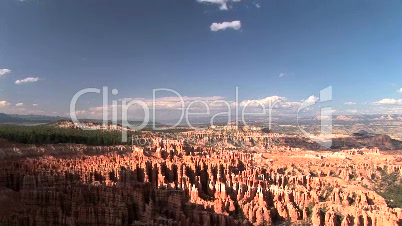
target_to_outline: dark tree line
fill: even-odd
[[[120,131],[87,130],[68,128],[61,128],[51,125],[24,126],[14,125],[0,125],[0,138],[6,139],[11,141],[28,144],[48,144],[67,143],[71,143],[91,145],[108,145],[106,146],[123,144],[122,141],[122,136]]]
[[[402,208],[402,179],[399,175],[399,172],[396,172],[389,174],[386,171],[386,169],[380,171],[381,175],[381,178],[378,178],[374,179],[374,190],[385,199],[389,207],[394,208]]]

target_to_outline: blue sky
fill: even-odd
[[[30,113],[65,116],[69,110],[70,100],[76,92],[84,88],[108,86],[120,90],[116,98],[152,98],[152,88],[170,88],[187,97],[219,97],[233,101],[235,86],[239,87],[241,100],[258,100],[273,96],[283,97],[287,102],[297,102],[317,94],[319,90],[332,85],[333,89],[333,107],[339,114],[385,112],[402,113],[402,73],[402,2],[398,0],[381,1],[375,0],[338,0],[334,1],[306,0],[297,1],[287,0],[113,0],[1,0],[0,5],[0,78],[0,112],[15,113]],[[99,95],[88,95],[79,103],[79,108],[88,114],[102,103]]]

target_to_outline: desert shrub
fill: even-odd
[[[382,177],[375,180],[374,189],[377,193],[383,197],[387,203],[388,206],[394,208],[402,208],[402,186],[401,179],[398,172],[387,174],[386,170],[385,169],[380,171]]]

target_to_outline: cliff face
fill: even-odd
[[[35,157],[0,161],[0,225],[34,226],[39,225],[89,225],[106,225],[110,226],[125,225],[188,225],[194,226],[249,225],[270,225],[286,222],[302,223],[314,225],[371,225],[376,226],[401,224],[402,210],[389,208],[383,198],[376,193],[361,186],[365,180],[378,174],[378,169],[384,169],[384,165],[371,161],[368,154],[368,160],[351,162],[332,153],[320,158],[310,152],[288,152],[273,150],[263,153],[246,153],[242,151],[228,151],[199,146],[189,146],[177,141],[159,141],[150,143],[146,148],[135,148],[128,150],[123,147],[90,147],[78,146],[80,151],[69,156],[62,155],[57,157],[46,155]],[[399,172],[402,167],[388,160],[387,170],[391,172]],[[351,158],[360,158],[355,151],[343,153]],[[101,154],[88,155],[86,148]],[[372,159],[384,158],[378,155]]]
[[[344,147],[353,148],[374,147],[378,147],[382,150],[398,150],[402,149],[402,142],[398,140],[391,139],[391,137],[387,135],[379,134],[378,135],[368,134],[369,135],[353,136],[345,138],[339,138],[333,139],[333,148],[339,149],[340,148],[346,148]]]

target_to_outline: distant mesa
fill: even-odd
[[[360,130],[357,132],[352,134],[355,136],[364,136],[370,134],[368,131],[364,130]]]
[[[353,133],[353,136],[358,137],[371,137],[377,135],[373,132],[372,132],[365,130],[361,129],[363,130],[359,130],[358,132]]]
[[[3,123],[22,123],[26,121],[27,120],[25,120],[21,118],[15,117],[2,113],[0,113],[0,122]]]

